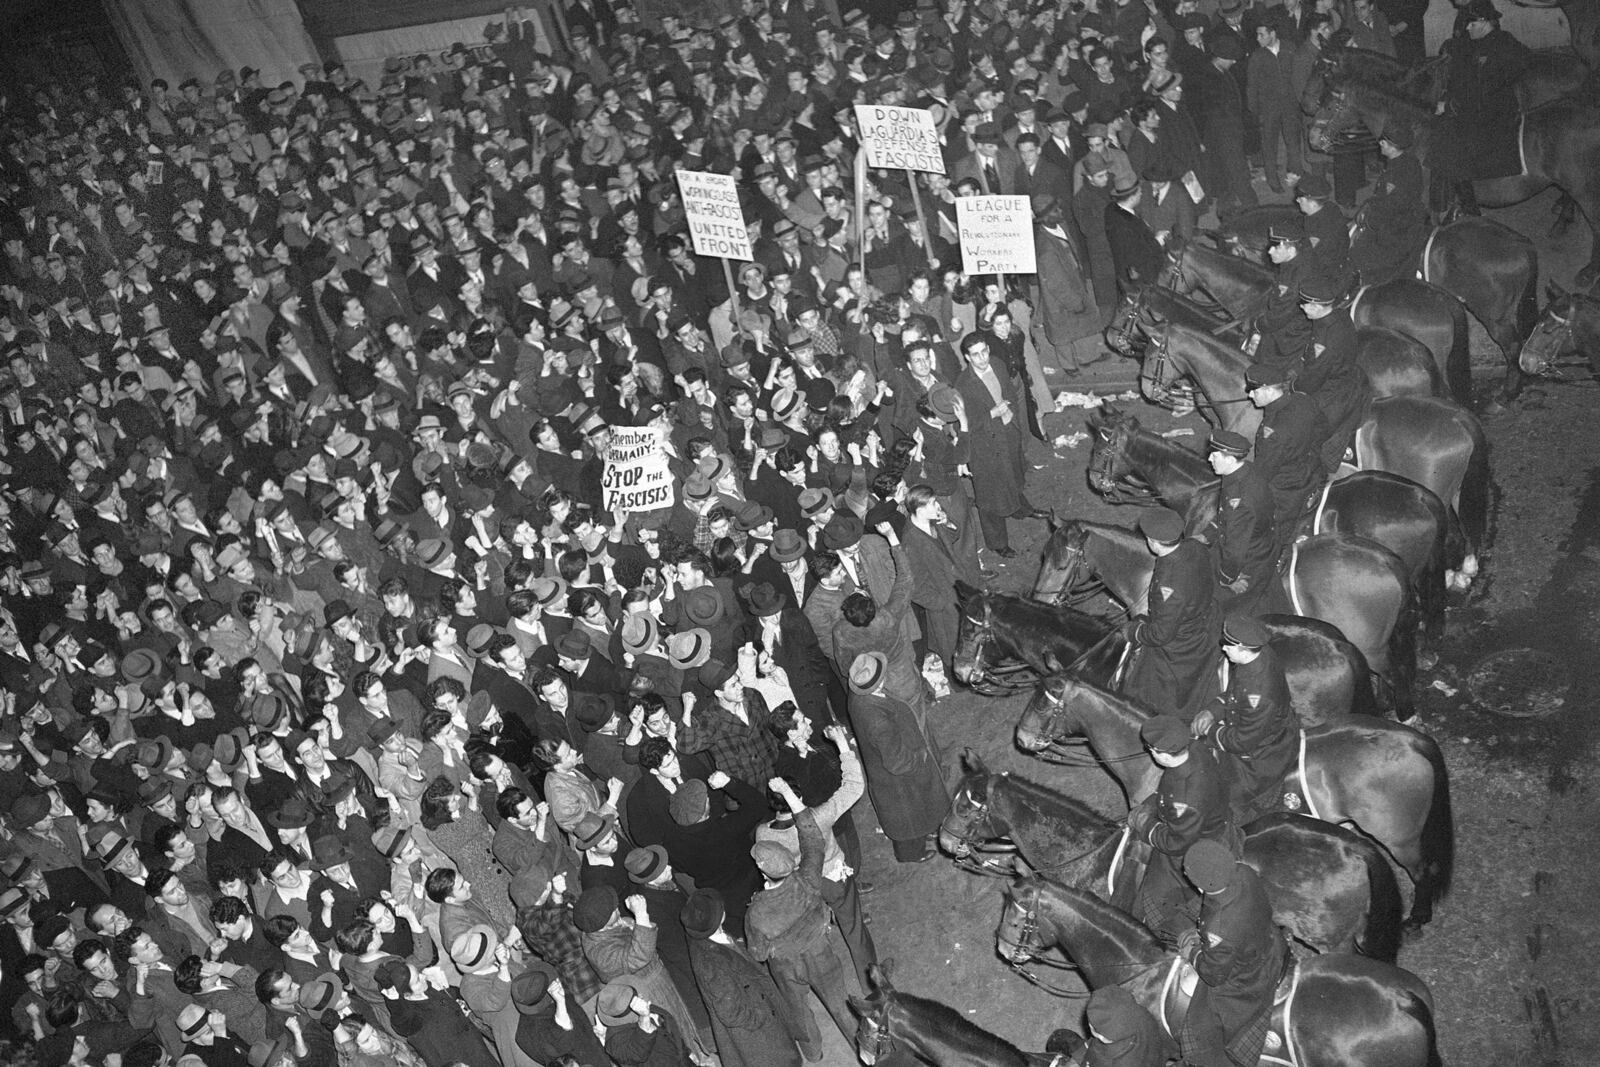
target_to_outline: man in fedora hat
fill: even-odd
[[[972,135],[973,151],[955,161],[949,170],[951,183],[959,183],[964,177],[976,181],[985,195],[1009,194],[1015,191],[1020,160],[1013,149],[1006,145],[1000,124],[991,121],[980,123]]]
[[[1160,243],[1139,212],[1144,189],[1136,177],[1127,175],[1117,179],[1111,193],[1112,200],[1104,210],[1104,226],[1120,296],[1125,299],[1143,285],[1155,283],[1166,261]]]

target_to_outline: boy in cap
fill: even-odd
[[[1288,948],[1258,875],[1222,844],[1210,840],[1198,842],[1184,859],[1184,874],[1203,896],[1198,925],[1179,936],[1179,953],[1192,964],[1200,978],[1178,1037],[1185,1061],[1201,1067],[1233,1067],[1256,1064],[1266,1042],[1275,992],[1289,961]]]
[[[1184,520],[1172,510],[1161,508],[1146,511],[1138,525],[1155,560],[1147,595],[1147,613],[1132,635],[1136,646],[1123,691],[1157,712],[1172,712],[1187,721],[1216,693],[1215,672],[1220,616],[1215,597],[1215,578],[1208,547],[1185,535]]]
[[[1154,762],[1163,769],[1157,789],[1129,813],[1128,826],[1133,838],[1152,846],[1151,859],[1136,894],[1134,914],[1158,933],[1173,938],[1190,924],[1195,913],[1194,896],[1182,876],[1182,859],[1198,840],[1222,841],[1234,846],[1238,839],[1228,802],[1227,784],[1209,746],[1197,744],[1189,725],[1174,715],[1156,715],[1142,723],[1140,735]]]
[[[1270,640],[1270,632],[1259,618],[1235,610],[1223,623],[1222,649],[1229,663],[1228,686],[1213,704],[1197,715],[1192,728],[1197,737],[1209,738],[1229,779],[1231,805],[1240,826],[1277,808],[1280,789],[1295,760],[1298,728],[1282,663]]]

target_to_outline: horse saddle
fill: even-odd
[[[1259,1063],[1268,1067],[1301,1067],[1297,1053],[1288,1036],[1300,974],[1298,961],[1292,960],[1275,990],[1268,1028]],[[1192,966],[1180,956],[1175,956],[1161,992],[1158,1017],[1166,1033],[1177,1042],[1200,977]]]

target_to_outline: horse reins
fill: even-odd
[[[1012,951],[1010,957],[1001,954],[1006,963],[1028,982],[1054,995],[1067,999],[1083,1000],[1092,996],[1093,990],[1070,990],[1049,983],[1026,966],[1027,961],[1056,969],[1081,973],[1082,968],[1069,960],[1061,962],[1035,954],[1043,948],[1032,942],[1038,931],[1037,905],[1039,896],[1036,892],[1033,905],[1025,906],[1013,896],[1011,905],[1021,912],[1017,940],[1009,940],[1004,937],[1003,930],[996,932],[996,944]],[[1127,965],[1131,976],[1148,969],[1149,964]]]

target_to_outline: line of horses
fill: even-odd
[[[1449,591],[1470,589],[1492,536],[1489,455],[1471,383],[1467,316],[1477,318],[1505,357],[1505,378],[1483,410],[1499,414],[1531,376],[1549,374],[1571,353],[1587,356],[1600,377],[1600,295],[1586,291],[1600,273],[1600,237],[1572,292],[1550,284],[1539,310],[1539,256],[1532,241],[1489,219],[1469,218],[1435,228],[1406,277],[1352,291],[1360,361],[1376,397],[1357,439],[1358,469],[1332,482],[1265,621],[1286,672],[1303,752],[1285,790],[1294,806],[1245,826],[1244,860],[1258,871],[1298,958],[1272,1018],[1281,1060],[1306,1067],[1432,1067],[1440,1062],[1429,989],[1395,962],[1405,934],[1420,931],[1450,887],[1454,845],[1449,778],[1438,743],[1413,725],[1415,672],[1432,661],[1443,635]],[[1054,523],[1030,597],[961,587],[956,677],[982,694],[1033,691],[1014,733],[1018,748],[1047,764],[1105,768],[1133,806],[1152,792],[1159,776],[1138,738],[1147,710],[1115,692],[1130,649],[1124,620],[1142,612],[1153,566],[1142,538],[1126,527],[1075,519]],[[988,767],[970,751],[939,843],[968,872],[1008,879],[995,949],[1022,976],[1058,995],[1086,998],[1037,974],[1040,964],[1075,972],[1087,990],[1118,984],[1174,1033],[1185,1004],[1173,950],[1127,913],[1150,852],[1113,820],[1047,785]],[[1243,213],[1214,234],[1171,247],[1164,275],[1126,300],[1106,335],[1113,348],[1141,359],[1140,388],[1155,403],[1198,407],[1209,422],[1253,436],[1260,415],[1242,394],[1247,316],[1274,281],[1261,257],[1271,223],[1294,208],[1270,206]],[[1600,229],[1600,95],[1592,90],[1589,65],[1600,64],[1600,0],[1514,0],[1566,10],[1578,56],[1541,54],[1518,86],[1524,175],[1475,185],[1482,205],[1516,204],[1552,186],[1563,194],[1557,209]],[[1089,485],[1108,502],[1172,507],[1197,532],[1217,509],[1217,479],[1197,452],[1143,428],[1135,416],[1107,405],[1090,416]],[[1063,1062],[1059,1053],[1025,1053],[940,1003],[900,992],[876,969],[867,996],[850,1001],[860,1021],[856,1052],[869,1066],[903,1054],[935,1065],[1039,1065]],[[1444,63],[1435,60],[1414,71],[1360,49],[1327,48],[1317,68],[1324,94],[1314,136],[1327,139],[1406,124],[1427,163]],[[1078,606],[1103,593],[1121,607],[1122,617],[1091,616]],[[1412,881],[1409,915],[1392,860]]]

